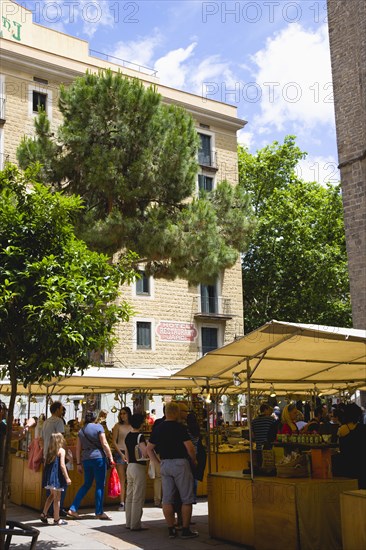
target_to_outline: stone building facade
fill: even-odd
[[[336,122],[339,164],[341,175],[347,248],[351,291],[353,326],[359,329],[366,329],[366,2],[362,0],[328,0],[328,17]]]
[[[147,85],[155,83],[165,102],[181,105],[193,115],[202,144],[198,159],[200,168],[197,177],[197,186],[201,183],[209,187],[225,178],[234,185],[238,182],[236,133],[245,123],[238,119],[235,107],[160,85],[154,71],[140,70],[129,65],[92,56],[87,42],[35,24],[32,20],[32,13],[11,0],[2,1],[0,45],[1,50],[0,145],[1,160],[16,161],[16,149],[23,135],[33,135],[37,101],[43,101],[54,130],[61,120],[57,105],[59,84],[68,84],[87,70],[94,71],[108,68],[142,80]],[[136,312],[133,320],[118,327],[119,342],[111,356],[104,359],[116,366],[146,368],[166,367],[176,369],[185,367],[207,351],[230,341],[236,336],[243,335],[243,314],[241,265],[239,258],[236,265],[222,273],[214,286],[190,286],[183,279],[170,282],[144,277],[136,283],[122,289],[122,296],[131,303]]]

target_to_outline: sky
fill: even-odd
[[[201,96],[204,102],[206,98],[233,104],[238,107],[238,117],[248,122],[238,134],[238,140],[253,153],[276,140],[281,143],[287,134],[296,135],[298,146],[309,155],[299,166],[298,173],[304,180],[335,183],[339,180],[327,21],[326,0],[263,0],[249,1],[149,0],[16,0],[31,11],[35,22],[89,41],[91,49],[154,69],[162,84],[184,90]]]

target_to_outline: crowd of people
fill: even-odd
[[[186,402],[168,402],[164,408],[164,416],[157,419],[154,409],[147,419],[146,414],[134,413],[127,407],[122,407],[118,415],[118,420],[110,433],[106,423],[108,411],[102,409],[98,414],[88,410],[81,424],[76,418],[65,423],[65,408],[59,400],[50,405],[50,417],[46,420],[40,419],[35,439],[40,453],[39,467],[43,463],[43,487],[46,491],[46,501],[40,515],[41,523],[48,524],[51,520],[56,525],[67,525],[66,518],[80,518],[78,511],[85,496],[95,480],[95,516],[99,519],[112,519],[104,511],[103,506],[108,466],[117,469],[121,488],[119,509],[125,513],[125,527],[133,532],[146,529],[141,522],[146,490],[146,475],[147,463],[154,482],[154,503],[162,509],[168,528],[169,538],[175,538],[179,529],[183,539],[197,537],[199,533],[190,529],[192,506],[196,501],[197,480],[202,480],[206,461],[206,455],[201,439],[200,429],[195,414],[190,412]],[[66,436],[71,431],[77,431],[76,448],[76,467],[78,472],[83,475],[84,481],[67,510],[64,505],[68,486],[72,483],[69,473],[75,458],[67,447]],[[147,443],[142,430],[147,423],[152,430]],[[21,434],[22,438],[36,420],[26,422]],[[15,436],[20,437],[18,429]]]
[[[189,411],[186,401],[168,402],[164,408],[164,417],[156,419],[155,410],[148,416],[138,413],[132,414],[130,407],[122,407],[112,431],[108,429],[106,421],[109,412],[103,409],[97,414],[88,410],[82,423],[76,419],[65,422],[65,407],[57,400],[50,405],[50,415],[47,420],[39,419],[35,441],[39,444],[41,460],[44,464],[43,486],[46,490],[46,501],[40,517],[42,523],[48,523],[51,517],[56,525],[66,525],[66,517],[80,518],[78,511],[83,499],[95,481],[95,516],[100,519],[112,519],[104,512],[103,505],[108,466],[117,470],[121,487],[119,509],[125,513],[125,527],[133,531],[140,531],[146,529],[141,522],[146,490],[146,470],[149,463],[149,474],[154,480],[154,504],[162,508],[168,528],[168,537],[175,538],[180,528],[182,538],[190,539],[199,535],[191,527],[192,506],[196,501],[197,480],[202,480],[206,462],[206,455],[201,438],[200,427],[194,413]],[[365,415],[355,403],[341,404],[330,408],[319,403],[310,418],[304,419],[304,415],[297,403],[289,403],[282,409],[263,403],[251,425],[252,435],[258,451],[269,446],[276,440],[278,434],[335,434],[339,443],[339,452],[333,455],[333,474],[358,479],[360,488],[366,488],[366,432]],[[83,474],[84,480],[67,511],[64,506],[67,488],[71,483],[69,472],[74,457],[66,445],[65,434],[68,430],[77,431],[76,450],[76,465],[78,473]],[[20,431],[16,430],[13,437],[22,438],[37,421],[31,418]],[[143,427],[148,423],[152,429],[148,442],[144,436]],[[36,453],[33,448],[30,454],[34,463]],[[5,409],[1,407],[2,418]]]
[[[304,415],[296,403],[289,403],[280,412],[278,406],[276,411],[267,402],[260,405],[258,417],[254,418],[251,425],[252,435],[256,445],[256,449],[260,450],[274,442],[279,434],[291,435],[310,434],[330,435],[339,445],[339,453],[334,454],[332,460],[333,475],[358,478],[359,488],[366,488],[366,417],[361,408],[355,403],[340,403],[329,410],[327,405],[321,403],[314,409],[313,416],[308,422],[304,421]]]

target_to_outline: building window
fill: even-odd
[[[214,327],[201,327],[201,332],[202,354],[203,356],[210,351],[218,348],[218,329]]]
[[[32,96],[33,106],[33,112],[38,113],[39,109],[46,111],[47,111],[47,94],[37,91],[33,90]]]
[[[152,349],[152,326],[151,322],[137,321],[136,324],[136,331],[137,337],[136,341],[137,349]]]
[[[201,313],[218,313],[218,299],[217,284],[213,285],[205,285],[201,284]]]
[[[150,278],[146,275],[144,271],[139,271],[140,278],[136,280],[136,295],[144,295],[149,296],[151,295],[151,291]]]
[[[198,160],[199,164],[206,166],[212,166],[212,156],[211,137],[210,135],[199,133],[200,140],[200,144],[198,154]]]
[[[198,186],[200,191],[203,191],[210,192],[213,190],[214,186],[214,178],[203,174],[199,174],[198,177]]]
[[[28,86],[28,115],[32,117],[36,116],[38,113],[38,106],[45,111],[47,115],[49,120],[52,121],[52,102],[53,96],[51,87],[43,86],[38,83],[34,82]]]

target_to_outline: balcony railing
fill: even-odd
[[[217,152],[216,152],[212,150],[208,151],[202,149],[198,151],[198,164],[203,167],[214,170],[218,170],[217,156]]]
[[[226,320],[230,319],[234,316],[231,305],[231,300],[220,296],[215,297],[196,296],[194,299],[194,318],[219,319]]]
[[[100,52],[95,50],[89,49],[89,56],[104,60],[108,62],[116,64],[132,70],[140,72],[150,76],[156,77],[157,71],[151,68],[132,62],[123,59],[118,57]]]
[[[0,97],[0,124],[4,123],[6,120],[5,105],[6,107],[6,99],[2,97]]]

